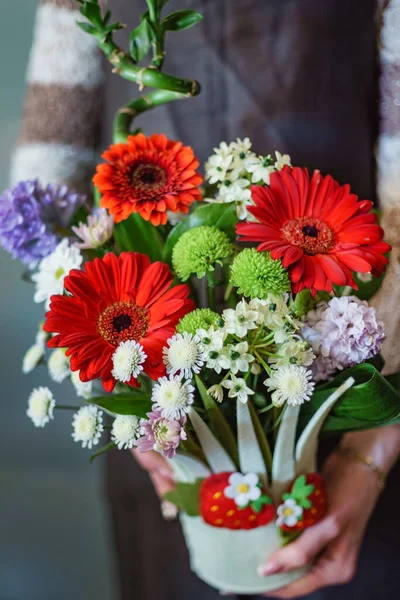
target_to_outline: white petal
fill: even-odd
[[[290,498],[285,500],[284,505],[285,507],[289,507],[294,509],[298,508],[298,506],[296,502],[293,498]]]
[[[292,515],[289,516],[285,518],[285,523],[288,527],[292,527],[296,525],[298,521],[298,519],[296,516]]]
[[[236,505],[241,506],[245,506],[247,505],[249,501],[249,497],[248,493],[244,494],[238,494],[234,500],[235,500]]]
[[[236,495],[236,486],[230,485],[224,489],[224,495],[225,497],[230,499],[234,499]]]
[[[258,487],[251,487],[249,491],[247,493],[249,500],[251,500],[253,501],[258,499],[261,495],[261,489]]]
[[[229,478],[229,484],[233,486],[237,486],[243,482],[244,477],[241,473],[237,472],[236,473],[232,473]]]
[[[257,486],[257,485],[259,482],[259,478],[257,474],[253,473],[247,473],[243,478],[243,483],[244,483],[250,486]]]

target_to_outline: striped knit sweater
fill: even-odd
[[[76,20],[82,20],[76,0],[40,0],[35,27],[33,44],[27,72],[27,91],[23,119],[17,148],[12,161],[11,182],[37,177],[44,182],[64,182],[81,190],[87,190],[94,168],[99,129],[103,75],[102,60],[94,38],[82,32],[76,25]],[[386,238],[393,246],[391,263],[383,285],[374,302],[386,324],[388,339],[385,346],[386,372],[392,372],[400,369],[400,196],[400,0],[377,0],[382,12],[380,41],[381,47],[381,126],[377,149],[377,171],[378,193],[382,210],[382,223],[386,231]]]
[[[94,168],[98,138],[103,76],[102,59],[95,38],[86,34],[76,26],[76,20],[82,20],[76,0],[41,0],[37,12],[33,44],[27,70],[27,90],[21,129],[16,150],[12,159],[11,172],[12,183],[25,179],[38,178],[45,183],[63,182],[82,190],[87,190]]]

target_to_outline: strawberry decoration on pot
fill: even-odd
[[[294,482],[289,493],[285,493],[282,497],[283,502],[277,507],[277,525],[281,530],[286,532],[293,531],[301,531],[315,524],[322,519],[326,511],[326,492],[324,483],[321,475],[317,473],[312,473],[304,475],[300,475]]]
[[[222,472],[210,476],[204,480],[200,492],[200,511],[203,518],[209,525],[231,529],[252,529],[267,524],[273,520],[275,513],[275,508],[270,497],[263,490],[258,475],[251,473],[246,474],[227,472]]]

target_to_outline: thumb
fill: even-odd
[[[318,554],[326,547],[329,542],[338,536],[340,529],[334,520],[330,517],[326,517],[319,523],[304,531],[299,539],[276,551],[265,564],[260,565],[258,569],[258,575],[265,576],[275,574],[279,572],[284,572],[299,568],[313,561]]]

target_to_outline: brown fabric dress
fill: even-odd
[[[202,162],[220,141],[249,136],[255,149],[263,153],[276,150],[290,153],[293,162],[330,173],[341,182],[349,182],[359,196],[375,199],[374,148],[378,124],[378,88],[376,50],[375,2],[371,0],[183,0],[166,5],[171,9],[186,7],[199,10],[205,17],[205,23],[186,32],[169,36],[166,70],[201,81],[204,90],[198,98],[164,107],[143,116],[135,124],[146,132],[161,131],[194,147]],[[108,490],[115,528],[120,570],[122,600],[209,600],[220,597],[218,592],[207,587],[189,572],[187,555],[178,523],[168,524],[162,521],[157,500],[148,480],[128,453],[112,452],[108,458]],[[326,600],[340,596],[343,600],[374,600],[397,597],[400,581],[394,559],[400,547],[392,534],[400,522],[396,514],[396,475],[393,471],[386,491],[376,511],[364,543],[359,573],[354,582],[339,588],[330,588],[309,596],[314,600]],[[114,111],[132,95],[132,85],[108,72],[105,108],[105,123],[109,124]],[[115,0],[115,13],[124,22],[134,22],[140,8],[134,3]],[[104,132],[103,145],[109,144],[111,132],[108,126]]]

